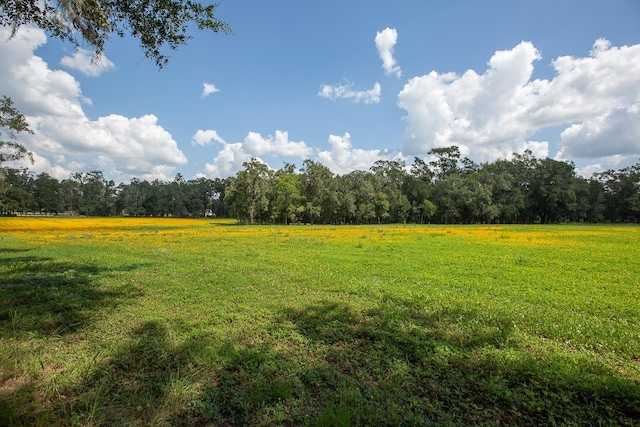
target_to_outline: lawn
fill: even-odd
[[[105,218],[0,218],[0,425],[323,425],[636,425],[640,423],[640,228],[632,226],[399,226],[241,226],[222,220]]]

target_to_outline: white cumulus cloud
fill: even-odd
[[[433,72],[410,79],[398,96],[398,105],[406,111],[405,152],[411,155],[425,155],[431,148],[458,145],[463,153],[475,160],[489,161],[534,147],[541,156],[549,147],[548,141],[534,142],[529,140],[539,131],[556,126],[565,127],[560,136],[559,150],[554,157],[564,159],[593,159],[604,165],[620,162],[619,155],[640,156],[640,45],[612,47],[608,41],[599,39],[588,56],[583,58],[564,56],[551,61],[557,74],[551,79],[533,79],[534,63],[541,59],[541,55],[531,42],[522,42],[512,49],[496,52],[488,62],[488,67],[481,75],[470,69],[463,74]]]
[[[235,175],[239,171],[243,169],[242,163],[254,158],[260,159],[260,156],[269,155],[275,156],[296,157],[304,159],[313,154],[313,149],[307,145],[304,141],[290,141],[288,132],[279,130],[275,130],[275,136],[269,135],[265,137],[256,132],[249,132],[242,142],[228,143],[224,143],[222,148],[213,159],[211,163],[207,163],[205,166],[204,174],[212,178],[224,178]],[[204,139],[204,132],[202,136]],[[194,134],[194,141],[196,137]]]
[[[192,145],[198,145],[202,146],[209,145],[214,141],[222,144],[226,143],[224,139],[220,137],[216,130],[199,130],[192,136]]]
[[[4,67],[3,76],[0,80],[0,93],[10,96],[36,133],[35,135],[20,135],[19,141],[35,154],[35,162],[31,170],[53,172],[58,179],[67,178],[69,171],[84,171],[91,168],[98,168],[113,179],[125,181],[135,176],[145,179],[168,179],[176,166],[185,164],[187,160],[170,134],[159,124],[156,116],[149,114],[138,117],[128,117],[112,114],[91,121],[84,112],[83,105],[88,101],[82,94],[79,82],[72,75],[60,70],[52,70],[42,58],[34,54],[34,50],[46,42],[46,36],[41,30],[29,27],[22,27],[13,38],[9,39],[9,29],[0,28],[0,55],[3,59]],[[79,166],[87,169],[77,170]]]
[[[244,151],[241,143],[232,143],[230,144],[225,144],[213,159],[211,163],[206,163],[204,170],[205,176],[212,178],[226,178],[235,175],[238,171],[243,170],[242,163],[250,160],[251,156]]]
[[[203,85],[203,90],[201,96],[203,99],[211,94],[219,92],[219,90],[215,85],[210,83],[204,82]]]
[[[304,158],[312,153],[312,149],[303,141],[298,142],[289,140],[288,132],[285,131],[275,130],[275,136],[270,136],[264,137],[260,134],[255,132],[249,132],[244,140],[243,147],[249,154],[257,156],[266,154],[287,156]]]
[[[356,103],[363,102],[366,104],[375,104],[380,102],[381,94],[381,86],[377,81],[374,85],[372,89],[358,91],[353,89],[353,83],[349,82],[333,85],[323,85],[317,95],[331,100],[342,99],[350,99]]]
[[[87,76],[96,77],[105,72],[115,68],[115,64],[103,54],[96,58],[90,51],[79,47],[74,53],[73,56],[64,56],[59,62],[64,66],[76,70]]]
[[[396,28],[388,28],[376,33],[375,42],[379,56],[382,61],[382,67],[387,75],[393,75],[399,78],[402,74],[401,68],[397,63],[394,57],[394,48],[397,42],[398,34]]]
[[[378,160],[387,159],[387,156],[383,155],[379,149],[369,150],[354,148],[351,142],[351,136],[348,132],[341,136],[335,135],[329,135],[328,141],[331,146],[331,150],[319,152],[317,157],[320,162],[326,166],[333,172],[340,175],[348,173],[357,170],[367,170]]]

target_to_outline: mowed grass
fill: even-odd
[[[637,425],[640,421],[640,228],[631,226],[242,226],[221,220],[0,218],[0,425],[377,425]]]

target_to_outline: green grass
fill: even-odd
[[[638,425],[640,421],[640,228],[628,227],[582,226],[437,227],[433,226],[291,227],[223,226],[207,221],[180,224],[167,220],[152,229],[147,226],[92,230],[84,221],[79,232],[0,233],[0,425],[391,425]]]

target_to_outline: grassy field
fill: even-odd
[[[638,425],[640,421],[640,228],[623,226],[240,226],[218,220],[0,218],[0,425],[344,425]]]

